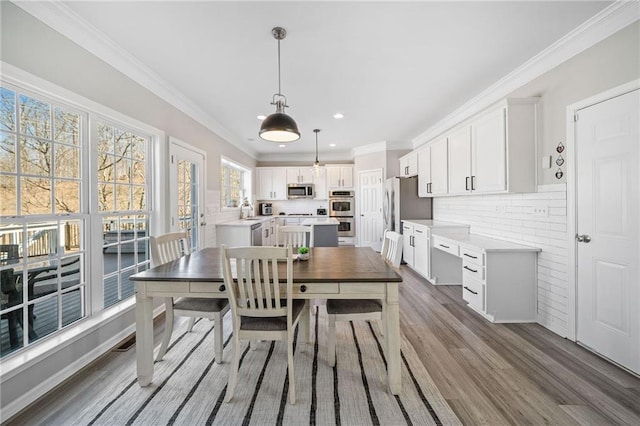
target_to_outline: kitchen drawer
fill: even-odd
[[[484,290],[485,286],[481,283],[477,281],[465,277],[463,280],[463,299],[471,305],[481,311],[485,311],[484,300]]]
[[[484,252],[479,250],[465,247],[460,247],[460,257],[469,262],[474,263],[481,266],[485,266],[485,259]]]
[[[449,240],[438,237],[436,234],[433,238],[433,246],[436,248],[454,255],[459,257],[459,245],[454,243]]]
[[[339,291],[339,283],[305,283],[303,284],[293,284],[293,294],[303,294],[307,293],[314,294],[337,294]]]
[[[224,282],[215,283],[209,282],[199,282],[195,281],[190,283],[190,288],[192,292],[213,293],[226,294],[226,287]]]
[[[462,265],[463,271],[463,277],[467,276],[478,281],[484,281],[484,267],[470,261],[463,257]]]

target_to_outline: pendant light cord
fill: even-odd
[[[280,53],[280,39],[277,40],[278,52],[278,95],[281,96],[282,96],[281,91],[281,72]]]

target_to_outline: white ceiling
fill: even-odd
[[[155,74],[165,86],[187,98],[200,113],[224,129],[218,131],[233,143],[263,159],[302,153],[306,160],[314,150],[314,128],[320,128],[320,158],[330,150],[346,152],[355,147],[383,141],[410,147],[410,141],[460,106],[607,6],[610,2],[578,1],[527,2],[523,1],[473,2],[270,2],[168,1],[116,2],[70,1],[64,5]],[[273,113],[270,101],[277,88],[277,43],[270,33],[274,26],[285,27],[289,35],[281,42],[282,90],[290,106],[288,112],[297,122],[302,135],[301,140],[280,149],[277,144],[263,141],[257,136],[260,123],[256,115]],[[331,116],[340,111],[345,117],[339,121]]]

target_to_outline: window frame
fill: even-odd
[[[232,211],[240,209],[243,199],[247,198],[251,204],[252,200],[252,169],[249,167],[221,155],[220,162],[221,172],[226,169],[231,168],[242,171],[242,189],[241,187],[242,194],[237,206],[227,206],[226,200],[223,200],[223,195],[225,192],[223,186],[223,182],[221,179],[220,196],[220,201],[221,211]]]

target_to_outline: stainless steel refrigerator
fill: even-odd
[[[432,198],[422,198],[418,197],[418,180],[416,177],[410,178],[393,177],[386,180],[383,201],[383,217],[385,230],[390,230],[402,233],[401,219],[432,219]]]

